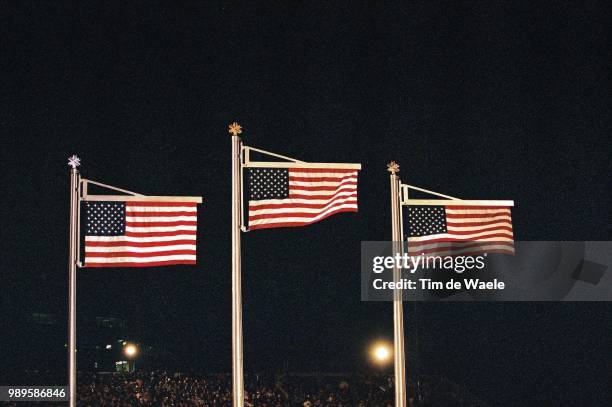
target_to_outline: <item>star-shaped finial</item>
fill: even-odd
[[[231,136],[237,136],[242,133],[242,129],[240,125],[236,122],[235,122],[229,125],[229,133],[233,135]]]
[[[391,162],[387,164],[387,170],[392,174],[396,174],[398,171],[399,173],[399,168],[400,166],[395,161],[391,161]]]
[[[75,155],[72,155],[72,156],[68,158],[68,165],[75,169],[81,164],[80,161],[81,161],[79,157]]]

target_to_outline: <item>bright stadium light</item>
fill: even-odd
[[[371,347],[370,354],[373,361],[377,364],[381,365],[385,365],[389,363],[391,359],[392,355],[392,348],[388,343],[383,341],[375,342]]]
[[[390,353],[388,348],[383,346],[378,346],[375,351],[375,356],[377,360],[382,361],[386,361],[388,358]]]
[[[127,345],[126,344],[124,351],[127,357],[134,357],[137,353],[137,348],[135,345],[131,344]]]

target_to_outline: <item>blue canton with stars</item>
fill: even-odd
[[[410,237],[415,237],[443,233],[447,233],[446,215],[444,206],[408,206],[408,224],[409,228],[408,235]]]
[[[249,170],[249,196],[251,200],[272,199],[287,199],[289,196],[289,173],[288,169],[253,168]]]
[[[86,234],[94,236],[122,236],[125,232],[125,202],[105,201],[98,202],[85,202],[86,212]]]

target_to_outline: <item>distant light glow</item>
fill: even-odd
[[[379,341],[371,345],[370,354],[373,362],[379,365],[386,365],[391,361],[392,357],[392,348],[390,344],[384,341]]]
[[[378,360],[383,361],[387,360],[389,356],[389,349],[383,346],[380,346],[376,348],[375,352],[375,356]]]
[[[135,356],[137,352],[137,349],[135,345],[131,344],[130,344],[125,347],[125,354],[130,357]]]
[[[112,347],[112,345],[111,344],[107,344],[106,347],[106,349],[111,349]]]

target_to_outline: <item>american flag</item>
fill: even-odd
[[[302,226],[311,224],[341,212],[357,212],[358,208],[357,195],[357,181],[358,173],[357,169],[325,168],[250,168],[248,176],[249,198],[248,217],[249,229]]]
[[[130,201],[126,202],[114,201],[85,201],[85,267],[138,267],[161,266],[177,264],[196,264],[197,203],[193,202],[156,202],[146,201],[140,202]]]
[[[514,253],[513,232],[510,207],[504,206],[414,206],[410,205],[407,212],[408,220],[408,255],[417,256],[422,254],[438,256],[455,255],[475,255],[485,253]]]

